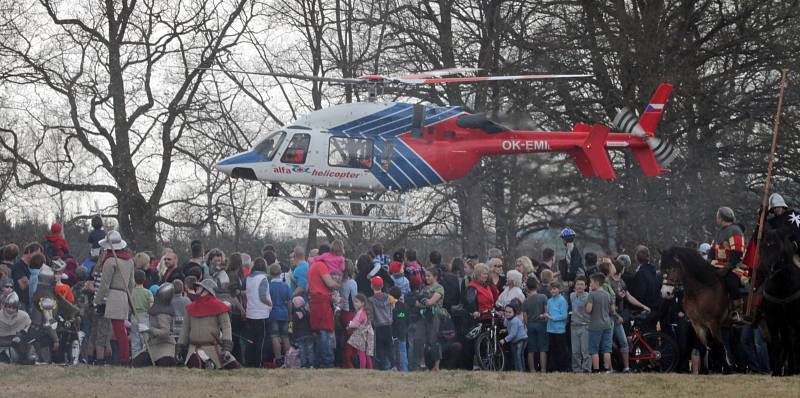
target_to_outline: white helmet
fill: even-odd
[[[698,248],[698,252],[702,255],[707,255],[711,247],[710,244],[706,243],[701,243]]]
[[[777,207],[781,207],[788,208],[784,199],[781,195],[777,193],[773,193],[769,198],[769,210],[771,211]]]

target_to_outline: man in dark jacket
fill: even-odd
[[[661,297],[661,281],[657,275],[655,266],[650,261],[650,254],[649,249],[645,246],[637,246],[635,253],[635,257],[638,264],[635,274],[630,277],[626,282],[628,287],[628,293],[639,300],[643,304],[652,309],[659,308]],[[649,321],[640,326],[649,329],[655,329],[655,320]],[[658,319],[655,316],[650,319]]]
[[[574,281],[577,276],[585,276],[586,274],[582,260],[582,256],[574,241],[577,234],[570,228],[564,228],[560,234],[565,246],[565,257],[558,262],[558,270],[561,275],[561,279],[569,282]]]

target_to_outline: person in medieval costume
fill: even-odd
[[[38,277],[38,284],[31,303],[32,332],[34,337],[34,348],[40,362],[49,363],[53,360],[52,354],[60,349],[58,332],[59,315],[65,320],[72,321],[79,315],[79,309],[65,300],[55,293],[55,271],[47,265],[42,265]]]
[[[149,321],[149,328],[146,335],[146,345],[147,351],[134,358],[133,363],[134,366],[146,366],[150,365],[161,366],[174,366],[178,363],[175,358],[176,348],[175,341],[173,337],[173,325],[175,312],[171,303],[175,293],[175,289],[172,283],[164,282],[157,290],[155,295],[154,304],[148,309]]]
[[[794,245],[795,253],[800,252],[800,212],[794,209],[789,208],[784,199],[779,193],[773,193],[769,199],[769,213],[772,215],[767,220],[770,229],[774,231],[780,238],[787,237]]]
[[[745,252],[745,243],[741,227],[737,225],[735,215],[732,209],[728,207],[720,207],[716,214],[716,222],[720,227],[709,251],[709,259],[711,264],[718,269],[723,278],[728,295],[732,302],[732,310],[729,317],[735,323],[743,322],[742,314],[743,304],[740,278],[743,272],[742,260]]]
[[[20,300],[15,292],[4,297],[0,311],[0,362],[24,364],[33,364],[30,345],[28,344],[27,333],[31,324],[31,320],[28,314],[24,311],[20,309]]]
[[[187,366],[192,368],[223,369],[238,368],[239,364],[231,353],[233,346],[232,333],[229,313],[230,307],[216,297],[216,283],[210,279],[205,279],[195,284],[199,297],[193,302],[186,306],[186,316],[178,343],[179,356]]]
[[[111,321],[112,330],[118,345],[118,363],[124,365],[130,363],[130,353],[129,342],[125,323],[128,319],[132,308],[130,294],[135,286],[134,273],[134,265],[130,253],[126,250],[127,244],[122,238],[118,231],[110,231],[106,238],[98,242],[105,251],[97,265],[102,267],[101,285],[97,288],[94,299],[94,304],[100,308],[97,312],[102,312],[104,317]]]

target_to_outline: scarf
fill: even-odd
[[[127,260],[131,259],[131,256],[129,252],[125,250],[117,250],[116,253],[116,258],[120,259],[121,260]],[[104,255],[102,259],[98,263],[102,264],[107,260],[111,258],[115,258],[114,253],[113,255],[114,252],[107,250]]]
[[[196,317],[206,317],[215,316],[230,311],[230,307],[223,302],[212,295],[198,297],[193,303],[186,305],[186,311],[189,316]]]
[[[25,329],[31,324],[31,320],[29,316],[26,312],[19,310],[16,315],[8,315],[4,310],[0,310],[0,336],[13,336]]]

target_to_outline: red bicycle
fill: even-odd
[[[631,369],[640,372],[656,372],[660,373],[671,372],[676,368],[679,358],[680,351],[677,342],[668,334],[661,332],[642,332],[635,321],[646,319],[647,314],[641,313],[633,316],[629,323],[630,327],[626,331],[629,349],[629,360]],[[618,344],[614,340],[612,360],[615,369],[622,369],[622,364]]]

